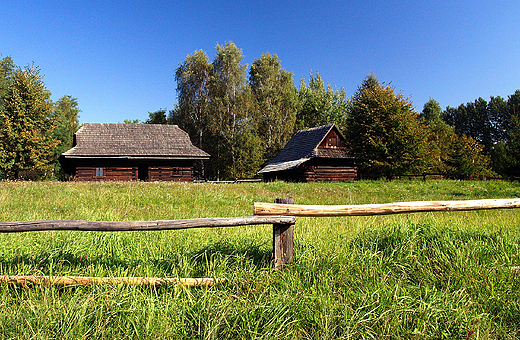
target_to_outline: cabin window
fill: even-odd
[[[95,177],[104,177],[104,168],[96,168],[95,173]]]
[[[337,139],[336,137],[332,137],[328,139],[328,147],[332,147],[333,148],[337,147]]]
[[[180,176],[180,168],[172,168],[171,175],[172,176]]]

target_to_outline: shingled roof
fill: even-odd
[[[164,158],[187,159],[206,159],[211,156],[192,144],[187,133],[175,125],[147,124],[117,124],[95,123],[86,123],[75,133],[75,146],[61,155],[65,158],[90,158],[94,157],[119,158],[131,157],[140,158]]]
[[[327,158],[352,158],[348,150],[342,149],[318,149],[318,147],[331,130],[335,129],[338,134],[343,138],[341,133],[334,123],[323,126],[302,130],[295,133],[283,149],[261,169],[258,173],[263,173],[287,170],[292,169],[312,158],[318,157]]]

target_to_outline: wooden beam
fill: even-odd
[[[455,201],[426,201],[404,202],[381,204],[351,205],[298,205],[284,204],[262,203],[254,202],[254,215],[276,215],[299,216],[360,216],[383,215],[418,212],[441,211],[463,211],[493,209],[505,209],[520,208],[520,199],[489,199],[477,200]]]
[[[0,233],[37,231],[52,230],[70,230],[93,231],[126,231],[149,230],[168,230],[194,228],[217,227],[227,227],[251,225],[272,224],[279,224],[283,225],[295,223],[295,218],[288,216],[249,216],[247,217],[217,218],[207,218],[176,220],[140,221],[116,221],[112,222],[102,221],[62,220],[36,221],[0,222]]]
[[[273,224],[273,255],[274,265],[275,269],[283,269],[287,263],[291,263],[293,259],[294,237],[294,223],[290,224]],[[277,198],[274,203],[287,204],[294,204],[294,200],[293,196],[288,198]]]
[[[122,284],[127,285],[137,285],[158,286],[175,284],[192,287],[209,286],[226,281],[224,279],[202,278],[165,278],[143,277],[90,277],[68,276],[18,276],[0,275],[0,283],[10,283],[23,285],[34,284],[48,284],[64,286],[90,285],[99,284],[107,284],[118,285]]]

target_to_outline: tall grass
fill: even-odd
[[[362,217],[298,218],[295,229],[295,260],[285,271],[273,271],[271,263],[272,226],[137,232],[77,232],[67,231],[0,234],[0,274],[39,275],[201,277],[227,278],[227,283],[208,288],[111,286],[63,287],[40,285],[29,287],[0,284],[0,336],[5,339],[297,339],[377,339],[381,338],[440,339],[520,339],[520,276],[509,268],[520,265],[520,212],[513,210],[486,211],[425,213],[402,215]],[[420,200],[439,200],[520,197],[519,183],[496,182],[414,181],[363,181],[351,183],[323,184],[253,183],[243,184],[131,183],[98,183],[0,182],[0,221],[49,219],[142,220],[242,216],[252,215],[254,201],[272,202],[276,197],[294,196],[300,204],[357,204]]]

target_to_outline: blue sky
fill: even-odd
[[[249,2],[215,1],[46,1],[8,0],[3,2],[0,24],[0,51],[3,57],[11,56],[17,65],[24,66],[33,63],[40,67],[54,101],[66,94],[78,98],[81,122],[120,122],[126,119],[147,120],[148,112],[163,108],[172,109],[176,101],[176,86],[173,75],[177,67],[187,55],[202,48],[213,60],[216,45],[232,41],[244,52],[244,63],[249,64],[266,52],[278,55],[284,69],[294,73],[295,85],[299,86],[301,78],[308,80],[311,72],[318,73],[333,86],[344,89],[350,97],[368,73],[372,72],[383,82],[389,83],[405,96],[409,96],[419,112],[430,97],[436,99],[443,108],[493,96],[507,97],[520,87],[520,0],[472,1],[466,0],[452,1],[376,1],[372,0],[348,1],[253,1]]]

